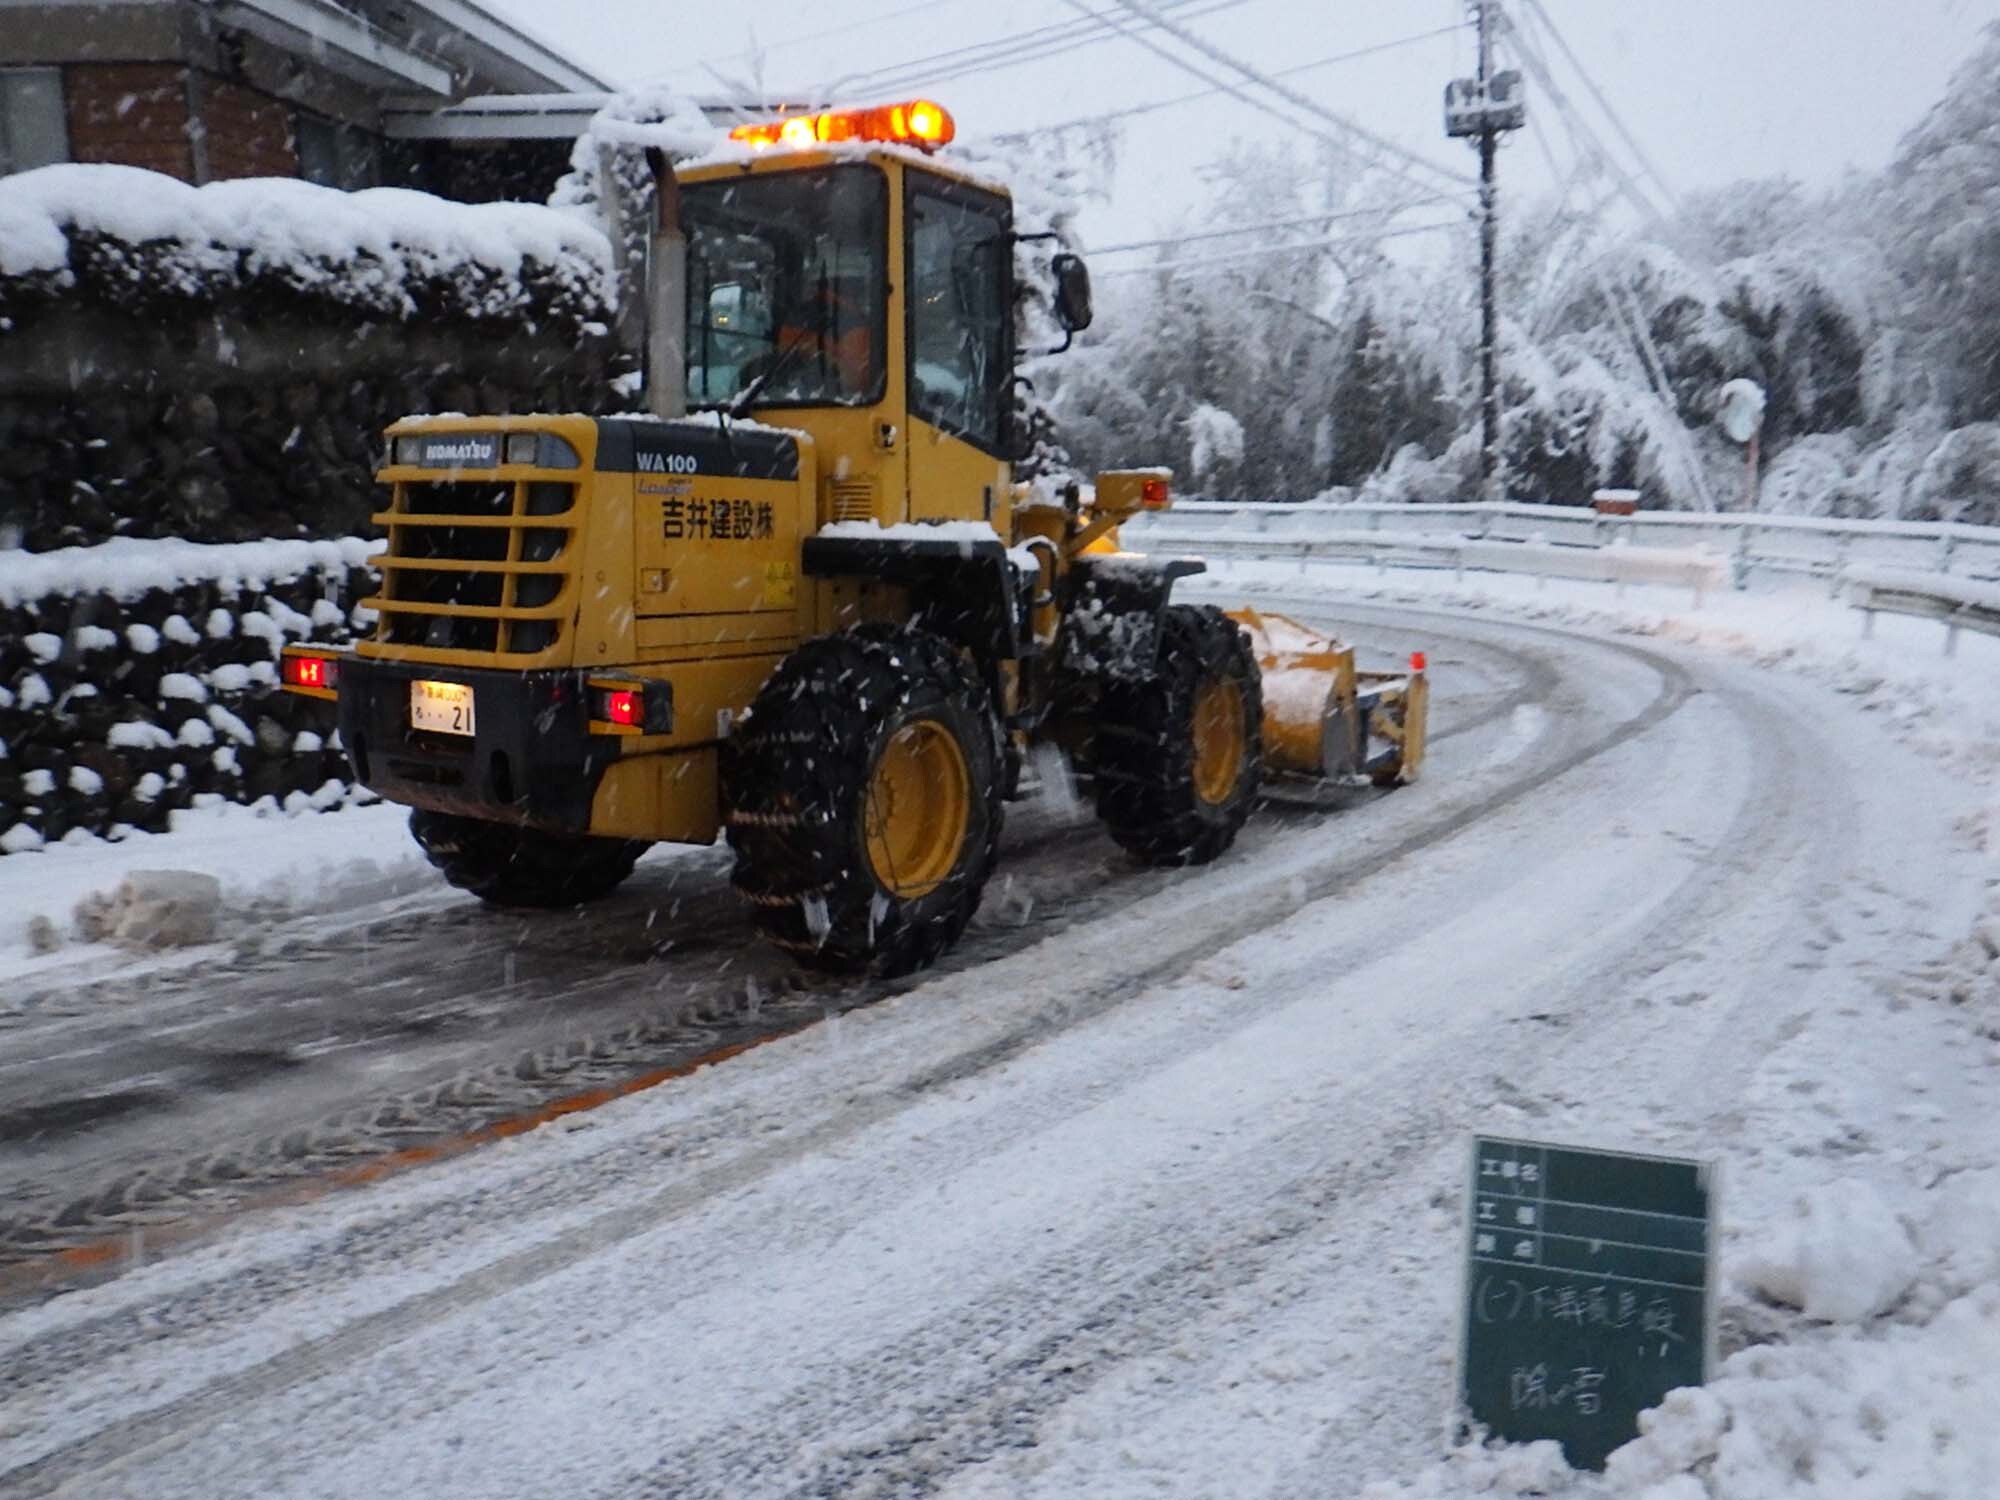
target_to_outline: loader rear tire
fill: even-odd
[[[1158,657],[1153,676],[1137,682],[1112,684],[1101,698],[1093,754],[1099,815],[1116,843],[1151,864],[1174,866],[1209,862],[1228,848],[1247,817],[1262,779],[1262,705],[1260,669],[1244,631],[1219,610],[1208,606],[1169,605],[1162,611]]]
[[[759,693],[747,718],[723,749],[723,788],[735,886],[750,904],[754,922],[770,939],[815,968],[893,976],[929,965],[957,939],[974,913],[994,864],[1002,821],[1003,739],[987,691],[976,671],[944,640],[922,630],[869,626],[808,641],[783,662]]]
[[[498,907],[559,909],[595,900],[613,891],[631,872],[638,858],[649,846],[648,842],[582,835],[565,835],[417,808],[410,815],[410,832],[429,860],[450,884]]]

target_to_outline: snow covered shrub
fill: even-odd
[[[1229,412],[1219,407],[1203,403],[1196,406],[1186,420],[1189,443],[1190,476],[1197,490],[1209,493],[1225,493],[1243,462],[1245,437],[1242,424]]]
[[[1933,448],[1910,484],[1911,519],[1957,521],[1969,524],[2000,525],[2000,422],[1973,423],[1950,432]]]
[[[1782,449],[1777,459],[1766,467],[1760,481],[1757,509],[1781,514],[1866,516],[1865,500],[1851,481],[1860,459],[1859,447],[1849,432],[1810,434]]]

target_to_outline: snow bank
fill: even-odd
[[[282,914],[344,911],[363,903],[414,891],[449,899],[405,831],[408,809],[387,804],[345,807],[337,816],[317,817],[302,803],[288,810],[269,804],[255,808],[213,802],[173,813],[170,833],[133,835],[118,843],[92,841],[54,845],[32,858],[0,859],[0,980],[109,955],[112,943],[149,944],[146,912],[134,917],[127,938],[119,937],[119,924],[162,889],[145,873],[172,865],[177,888],[214,889],[207,926],[179,927],[170,935],[185,941],[231,940]]]
[[[1995,1424],[1995,1371],[2000,1369],[2000,1287],[1989,1284],[1953,1302],[1925,1326],[1844,1331],[1824,1341],[1755,1347],[1731,1356],[1707,1391],[1679,1391],[1643,1419],[1643,1436],[1612,1455],[1606,1471],[1608,1493],[1654,1500],[1685,1496],[1692,1500],[1889,1500],[1922,1495],[1969,1498],[1989,1494],[2000,1463],[2000,1424]]]

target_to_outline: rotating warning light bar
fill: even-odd
[[[918,100],[868,108],[823,112],[737,126],[730,131],[730,138],[760,150],[778,146],[801,148],[818,144],[851,141],[871,141],[913,145],[928,151],[949,143],[955,137],[955,122],[945,107],[928,100]]]

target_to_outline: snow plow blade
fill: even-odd
[[[1352,649],[1290,618],[1246,608],[1227,612],[1249,635],[1263,675],[1263,735],[1266,769],[1284,775],[1351,784],[1397,785],[1415,780],[1421,768],[1426,738],[1428,686],[1423,654],[1415,653],[1406,672],[1357,670]]]

